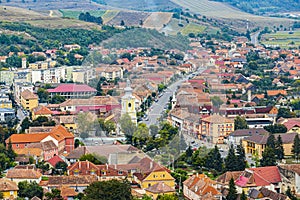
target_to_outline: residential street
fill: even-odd
[[[157,125],[159,124],[158,120],[163,114],[165,110],[164,111],[164,107],[168,104],[169,100],[169,99],[181,84],[185,81],[192,78],[195,75],[199,74],[206,69],[200,68],[197,71],[192,74],[185,76],[184,78],[177,81],[172,84],[165,89],[165,91],[162,95],[158,100],[158,101],[153,103],[153,104],[149,110],[148,116],[148,120],[146,122],[144,118],[143,124],[144,122],[148,127],[153,124],[153,125]]]

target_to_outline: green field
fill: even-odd
[[[192,33],[196,34],[201,33],[205,31],[207,27],[205,26],[200,25],[192,23],[190,23],[186,25],[180,32],[184,35],[189,35],[187,34]]]
[[[78,19],[78,18],[80,14],[80,13],[84,12],[88,12],[92,15],[96,17],[104,16],[103,15],[107,12],[103,10],[91,10],[87,11],[71,10],[58,10],[62,13],[63,17],[69,18]]]
[[[283,48],[290,47],[296,47],[300,45],[300,31],[288,32],[290,31],[281,31],[274,33],[265,35],[263,36],[262,43],[266,45],[272,45],[277,46],[277,45]]]
[[[103,23],[105,24],[114,18],[119,12],[120,11],[114,10],[108,10],[102,15]]]

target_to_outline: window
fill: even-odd
[[[122,175],[124,173],[122,171],[118,171],[118,175]]]
[[[131,103],[128,103],[128,107],[131,108]]]

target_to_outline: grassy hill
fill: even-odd
[[[224,2],[234,6],[246,12],[257,14],[273,13],[282,12],[300,11],[300,1],[298,0],[250,0],[252,1],[246,0],[214,0],[217,1]]]
[[[104,47],[111,48],[123,48],[148,47],[164,49],[172,49],[187,50],[189,47],[189,42],[187,38],[183,36],[179,35],[175,36],[165,36],[164,34],[160,33],[156,30],[148,29],[135,28],[115,35],[109,39],[103,42]]]
[[[52,1],[46,0],[36,0],[38,1],[30,0],[25,0],[27,1],[19,0],[2,0],[1,3],[2,6],[8,6],[24,8],[32,10],[52,10],[67,9],[71,9],[92,10],[96,10],[102,8],[103,8],[103,6],[99,4],[93,3],[92,1],[88,0],[82,0],[78,1],[70,0],[50,0]]]
[[[93,23],[89,23],[82,21],[81,21],[74,19],[65,19],[55,16],[50,16],[50,10],[46,13],[42,14],[31,10],[21,8],[5,6],[0,6],[0,21],[17,22],[25,22],[36,26],[50,28],[73,28],[94,29],[100,29],[101,27]]]

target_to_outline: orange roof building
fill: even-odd
[[[220,199],[220,197],[221,193],[216,189],[217,187],[217,182],[214,181],[208,178],[206,175],[202,174],[198,175],[198,174],[190,177],[185,181],[183,183],[183,192],[184,196],[188,199]]]
[[[59,125],[54,127],[48,132],[39,133],[19,134],[13,134],[6,140],[6,144],[11,143],[13,149],[20,149],[25,148],[29,145],[32,144],[36,144],[48,141],[53,141],[53,142],[57,147],[58,145],[58,151],[59,153],[68,152],[72,151],[74,148],[74,135],[61,125]]]

